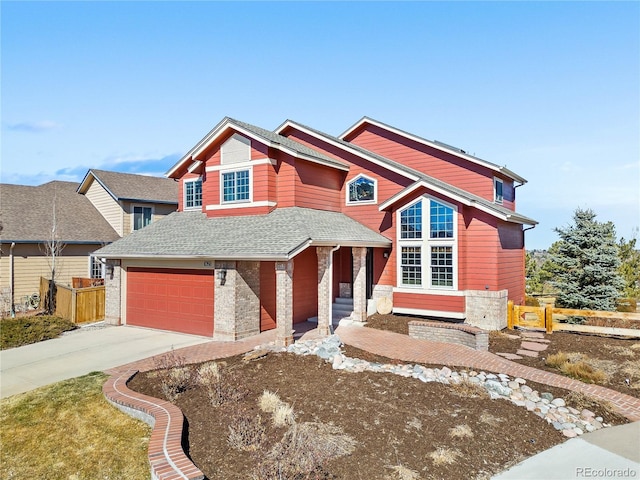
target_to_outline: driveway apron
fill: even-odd
[[[210,342],[211,338],[125,326],[117,327],[107,326],[103,328],[85,328],[65,334],[58,338],[16,348],[0,351],[0,399],[59,381],[80,376],[95,371],[102,371],[179,348]]]

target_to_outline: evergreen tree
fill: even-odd
[[[557,266],[552,284],[558,289],[557,301],[563,306],[569,308],[611,311],[615,310],[616,302],[624,283],[618,271],[620,264],[614,226],[611,222],[599,222],[595,220],[596,214],[589,209],[583,210],[578,208],[574,213],[574,224],[564,228],[555,228],[560,237],[556,250],[551,256],[551,262]]]
[[[625,297],[632,298],[640,298],[640,251],[636,247],[636,240],[635,236],[631,240],[627,241],[622,237],[618,243],[620,262],[619,272],[624,282],[623,293]]]

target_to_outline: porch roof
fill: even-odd
[[[95,252],[94,256],[114,259],[137,258],[258,260],[288,260],[310,246],[350,246],[389,247],[393,244],[389,239],[341,213],[294,207],[277,209],[266,215],[222,217],[210,218],[200,212],[176,212]]]

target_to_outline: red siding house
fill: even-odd
[[[278,341],[285,345],[292,341],[294,324],[313,319],[322,333],[329,333],[335,320],[364,322],[369,314],[391,308],[393,312],[469,323],[489,330],[506,326],[506,300],[524,301],[524,231],[538,223],[516,212],[516,188],[527,181],[512,171],[442,143],[431,141],[365,117],[337,137],[288,120],[273,132],[226,117],[171,168],[166,175],[179,182],[179,211],[95,252],[109,264],[107,279],[107,320],[113,323],[145,326],[233,340],[276,328]]]

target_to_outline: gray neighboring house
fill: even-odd
[[[56,265],[56,279],[58,283],[70,285],[72,277],[100,278],[104,276],[104,264],[91,256],[94,251],[176,210],[178,191],[177,183],[170,179],[90,169],[81,183],[61,181],[53,181],[37,186],[0,184],[0,219],[2,226],[0,233],[0,310],[3,314],[12,311],[12,305],[22,306],[28,297],[39,291],[39,277],[49,278],[51,271],[51,259],[46,254],[45,243],[52,239],[52,230],[55,222],[55,239],[65,245]]]

